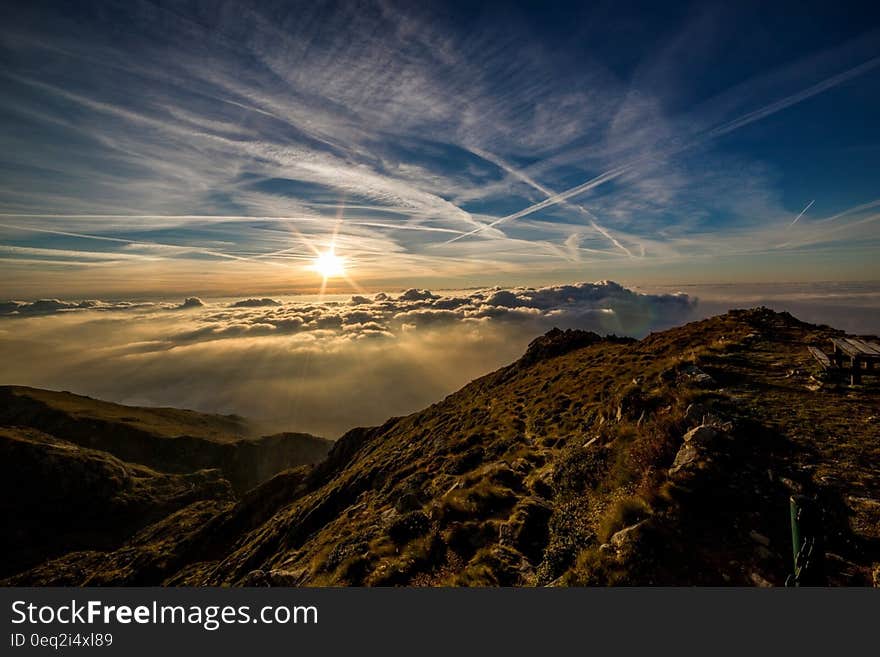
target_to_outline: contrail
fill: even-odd
[[[67,231],[54,230],[0,223],[0,228],[47,234],[125,244],[134,246],[159,247],[202,254],[239,261],[253,261],[253,258],[242,257],[198,246],[185,246],[135,240]],[[282,263],[270,263],[282,266]]]
[[[879,206],[880,206],[880,199],[875,199],[875,200],[856,206],[844,210],[828,218],[821,220],[817,223],[822,224],[834,221],[841,217]]]
[[[814,204],[815,200],[811,200],[804,208],[794,219],[789,225],[789,227],[795,225],[798,221],[807,211],[810,207]]]
[[[449,244],[482,231],[488,228],[492,228],[504,222],[517,219],[526,216],[543,209],[557,204],[616,178],[630,170],[635,162],[625,164],[605,172],[577,186],[558,194],[510,215],[505,216],[449,240],[444,244]]]
[[[693,140],[682,145],[638,158],[608,170],[585,182],[514,213],[503,217],[448,240],[445,244],[449,244],[505,222],[523,217],[566,200],[621,176],[643,161],[671,156],[695,147],[767,117],[839,85],[880,65],[880,57],[875,57],[859,65],[821,81],[803,90],[719,125],[704,133]]]
[[[550,198],[557,197],[558,193],[543,185],[526,174],[512,166],[501,158],[478,148],[468,148],[471,152],[492,163]],[[573,204],[562,201],[568,206],[585,215],[590,223],[591,227],[612,243],[617,248],[621,250],[630,258],[634,257],[631,251],[624,246],[620,241],[613,237],[607,229],[598,223],[598,217],[584,206],[580,204]],[[465,237],[462,233],[459,237]]]

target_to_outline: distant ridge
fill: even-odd
[[[330,449],[332,442],[309,434],[285,433],[259,437],[247,437],[250,432],[247,422],[242,417],[207,414],[171,408],[148,408],[119,405],[65,392],[57,392],[17,386],[0,386],[0,426],[28,427],[87,448],[106,451],[120,459],[170,473],[186,473],[207,468],[218,468],[239,492],[246,490],[287,468],[320,461]]]

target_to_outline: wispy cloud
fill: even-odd
[[[516,212],[496,219],[484,227],[480,227],[449,240],[450,243],[476,234],[487,228],[492,228],[506,222],[512,221],[568,200],[619,178],[628,173],[644,161],[671,157],[700,146],[710,141],[768,117],[880,66],[880,57],[877,57],[784,98],[719,125],[682,144],[678,144],[652,152],[634,160],[620,164],[580,184],[558,193],[549,195],[546,199]],[[521,174],[521,178],[528,181],[528,177]],[[536,186],[540,190],[548,193],[546,189]]]
[[[727,23],[709,10],[637,47],[642,63],[630,72],[602,54],[558,47],[522,16],[491,13],[463,23],[443,11],[390,2],[332,6],[312,2],[291,7],[221,3],[209,22],[186,9],[137,1],[118,6],[118,16],[86,9],[76,17],[30,7],[0,29],[4,47],[14,55],[0,77],[0,168],[0,242],[11,248],[44,249],[38,253],[4,251],[0,257],[7,284],[51,291],[63,277],[41,267],[45,260],[77,267],[70,277],[88,283],[80,271],[109,251],[119,253],[119,277],[141,286],[149,259],[162,258],[170,277],[192,274],[213,288],[254,281],[253,292],[280,285],[318,285],[306,268],[316,246],[335,238],[368,286],[420,277],[451,283],[471,283],[474,273],[510,281],[534,275],[561,279],[572,265],[624,265],[636,273],[653,262],[684,268],[696,257],[765,251],[767,241],[789,248],[774,224],[797,210],[784,204],[782,164],[746,148],[730,148],[731,141],[748,127],[809,105],[808,100],[874,82],[880,60],[867,37],[791,57],[733,79],[727,89],[689,89],[682,71],[711,49]],[[842,249],[872,231],[872,221],[827,234]],[[606,28],[584,21],[576,43],[595,43]],[[865,201],[848,197],[839,207]]]

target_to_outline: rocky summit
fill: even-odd
[[[840,330],[804,323],[787,314],[758,309],[730,313],[634,340],[557,329],[534,341],[520,361],[474,381],[431,407],[376,427],[349,430],[325,455],[316,449],[300,460],[279,458],[275,442],[229,440],[235,420],[207,419],[200,434],[197,417],[167,410],[158,416],[49,397],[57,393],[8,388],[2,393],[18,406],[1,412],[5,498],[24,506],[6,509],[20,528],[7,560],[6,585],[393,585],[540,586],[587,585],[783,585],[792,571],[791,496],[812,500],[819,510],[824,580],[831,585],[871,585],[880,581],[880,379],[868,375],[856,386],[843,374],[821,368],[807,347],[827,349]],[[286,434],[274,441],[309,441]]]

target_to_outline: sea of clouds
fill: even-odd
[[[193,297],[174,303],[123,301],[14,301],[0,304],[0,359],[4,383],[61,389],[128,404],[186,407],[209,412],[238,413],[257,420],[261,431],[290,430],[305,431],[334,438],[353,426],[377,424],[394,415],[407,414],[435,402],[470,381],[520,357],[529,341],[553,327],[590,329],[602,333],[638,336],[687,321],[693,314],[696,300],[684,294],[645,294],[605,281],[538,288],[495,288],[439,293],[419,289],[321,300],[260,298],[214,301]]]

